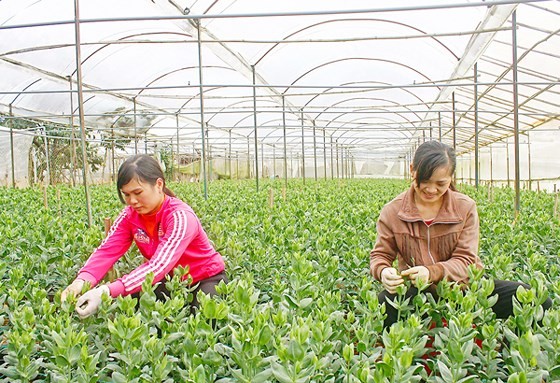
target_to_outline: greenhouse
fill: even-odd
[[[557,189],[560,178],[560,0],[408,0],[382,1],[130,0],[110,1],[0,0],[0,240],[0,382],[560,382],[560,218]],[[131,206],[128,189],[116,186],[127,157],[145,153],[158,162],[170,189],[196,213],[212,247],[223,257],[228,283],[219,283],[216,296],[201,294],[196,311],[188,309],[196,294],[195,269],[170,271],[153,286],[148,273],[137,298],[127,293],[102,301],[96,314],[83,320],[76,312],[76,299],[60,298],[90,257],[118,230],[122,201]],[[382,209],[417,183],[416,150],[432,142],[443,143],[457,155],[450,185],[476,203],[476,252],[485,270],[464,266],[465,279],[432,281],[433,292],[409,297],[401,291],[390,304],[379,301],[385,284],[369,262],[383,238]],[[127,274],[144,266],[141,247],[133,247],[112,266],[102,283],[126,280]],[[502,280],[523,282],[512,298],[512,314],[502,319],[495,312],[494,284]],[[391,307],[398,311],[396,324],[385,326]],[[155,285],[168,289],[167,299],[156,299]]]

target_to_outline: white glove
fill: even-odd
[[[381,282],[384,288],[391,294],[395,294],[397,290],[397,286],[398,286],[404,283],[403,279],[398,273],[396,269],[392,267],[387,267],[382,270],[381,275]]]
[[[80,294],[83,288],[85,281],[82,279],[75,279],[70,285],[65,288],[61,294],[60,298],[62,303],[63,302],[67,300],[68,295],[72,295],[76,296]]]
[[[401,275],[403,276],[407,276],[411,281],[414,286],[418,286],[418,281],[421,280],[426,283],[430,282],[429,281],[430,274],[429,269],[424,266],[416,266],[402,271]]]
[[[76,307],[76,311],[79,317],[82,319],[86,318],[95,313],[96,313],[102,301],[102,295],[106,294],[110,296],[110,291],[108,285],[102,285],[86,292],[77,300]]]

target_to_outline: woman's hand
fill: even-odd
[[[110,295],[110,291],[108,285],[102,285],[86,292],[77,300],[76,307],[76,311],[81,319],[84,319],[97,312],[98,308],[102,301],[102,295],[105,294]]]
[[[78,296],[81,292],[83,288],[85,281],[82,279],[75,279],[70,285],[65,288],[61,294],[60,298],[62,303],[63,302],[67,300],[68,295]]]
[[[391,294],[395,294],[398,286],[404,283],[403,278],[398,273],[396,269],[392,267],[387,267],[382,270],[380,275],[381,277],[381,282],[384,288]]]
[[[418,287],[418,281],[423,281],[423,284],[429,283],[430,271],[424,266],[417,266],[401,271],[401,275],[409,278],[414,286]]]

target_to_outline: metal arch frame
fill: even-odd
[[[370,83],[384,85],[391,85],[388,83],[375,81],[371,81],[367,80],[369,81],[343,83],[339,86],[344,86],[358,84],[363,84]],[[312,97],[304,106],[308,106],[310,102],[323,95],[325,95],[330,91],[334,89],[338,89],[339,88],[330,87]],[[423,101],[420,97],[413,92],[406,88],[394,88],[398,90],[404,91],[420,101],[424,106],[427,106],[427,103]],[[355,94],[359,92],[370,92],[377,91],[385,89],[365,89],[360,91],[354,91],[351,93]]]
[[[408,24],[398,22],[390,20],[381,19],[359,18],[355,18],[353,19],[336,19],[328,20],[313,24],[311,24],[288,35],[281,39],[286,40],[304,31],[315,27],[321,25],[335,22],[360,21],[385,22],[402,26],[414,30],[423,34],[427,33]],[[254,64],[256,66],[270,53],[278,46],[281,44],[276,42],[272,47],[259,58]],[[451,53],[456,59],[459,59],[452,50],[436,38],[433,36],[429,36],[445,49]]]
[[[328,88],[319,94],[315,95],[304,104],[306,107],[311,102],[316,99],[320,96],[325,95],[334,88]],[[427,106],[426,102],[415,93],[407,89],[403,89],[408,93],[422,103],[423,105]],[[326,64],[322,65],[314,68],[298,78],[291,84],[293,85],[302,78],[306,75],[310,73],[314,70]],[[414,68],[404,65],[407,68],[412,70],[425,78],[429,81],[432,82],[428,77],[417,71]],[[325,127],[328,126],[339,117],[343,115],[350,113],[347,112],[340,115],[329,121]],[[333,106],[331,105],[323,110],[318,116],[323,113],[327,110]],[[290,88],[289,86],[283,93],[284,95]],[[339,103],[345,102],[348,98],[340,101]],[[365,81],[362,83],[373,83],[370,81]],[[354,84],[357,82],[346,83],[349,84]],[[341,60],[336,60],[332,62],[343,61]],[[372,82],[375,83],[385,84],[380,82]],[[400,116],[406,120],[408,119],[403,116]],[[313,119],[313,120],[317,120],[317,116]],[[420,117],[415,113],[416,116],[420,119]],[[412,127],[415,125],[411,123]],[[401,87],[399,90],[403,90]],[[388,98],[386,101],[390,101]],[[333,133],[331,133],[332,138]]]
[[[278,144],[279,139],[283,137],[283,135],[278,137],[281,137],[275,141],[272,142],[272,144],[268,143],[265,143],[264,140],[269,137],[272,133],[273,132],[269,132],[269,133],[263,136],[262,143],[267,145],[274,145]],[[279,119],[271,120],[266,123],[268,123],[279,120],[280,122],[284,122],[284,119],[282,118]],[[261,125],[261,126],[266,127],[271,127],[269,126],[265,126]],[[299,119],[295,121],[300,121]],[[287,124],[286,126],[288,126]]]
[[[213,112],[213,116],[208,119],[208,122],[212,119],[222,111],[235,105],[237,105],[245,103],[252,103],[253,101],[252,99],[248,99],[229,104],[227,105],[215,112]],[[272,103],[273,105],[277,106],[276,102],[267,98],[263,100],[260,101],[263,102]],[[237,121],[234,125],[235,126],[247,117],[243,117],[242,119]],[[251,113],[249,117],[253,116],[253,111],[246,112],[247,113]],[[267,113],[269,112],[257,111],[257,113]],[[245,112],[238,111],[240,112],[237,113],[245,113]],[[281,113],[281,111],[280,111],[276,113]]]
[[[412,97],[417,99],[422,105],[427,106],[426,102],[419,97],[418,95],[411,91],[405,88],[399,88],[399,90],[403,91],[403,90],[407,93],[409,93]],[[304,106],[308,106],[310,102],[322,95],[323,95],[335,88],[327,88],[327,89],[311,98]],[[361,83],[371,83],[371,81],[366,81],[362,82],[353,82],[341,84],[343,85]],[[328,110],[332,106],[325,108],[320,114],[326,112],[324,111]],[[387,85],[387,83],[381,82],[372,82],[374,83],[378,83],[380,84]],[[367,92],[374,91],[374,89],[368,89]],[[419,116],[415,113],[419,120],[421,120],[420,116]],[[332,120],[326,125],[328,126]],[[387,101],[391,101],[388,98]],[[354,92],[352,93],[356,93],[358,92]]]
[[[325,62],[310,69],[294,80],[282,93],[283,95],[287,95],[288,90],[300,80],[309,74],[316,70],[327,66],[333,64],[345,61],[354,60],[374,61],[378,61],[397,65],[403,67],[412,71],[416,73],[427,80],[428,82],[433,83],[433,81],[426,75],[410,66],[390,60],[368,57],[346,57],[344,58]],[[441,90],[439,86],[434,86],[440,90]]]
[[[319,120],[319,116],[326,112],[330,109],[343,103],[351,101],[362,100],[368,100],[385,101],[391,103],[395,105],[399,105],[398,103],[389,99],[382,98],[366,97],[351,97],[353,98],[348,98],[335,103],[323,109],[315,118],[315,120]],[[420,119],[419,113],[410,110],[407,106],[403,107]],[[386,110],[383,108],[373,106],[371,107],[364,107],[363,109],[373,109]],[[394,113],[400,116],[401,112],[388,112],[390,113]],[[356,112],[356,110],[363,108],[357,108],[348,112]]]
[[[343,126],[347,124],[354,123],[359,120],[363,120],[364,118],[365,117],[361,117],[354,120],[348,121],[343,123],[340,127],[336,128],[335,132],[337,132],[340,130],[342,130]],[[337,140],[341,139],[344,135],[350,132],[352,132],[352,129],[344,129],[344,130],[339,136],[335,137],[331,133],[331,136]],[[405,139],[409,139],[412,137],[407,137],[403,131],[399,130],[394,132],[403,134],[403,138]],[[384,118],[386,120],[391,121],[393,120],[387,119],[389,118]],[[408,130],[409,129],[403,127],[407,132]],[[400,122],[392,121],[399,124],[400,124]],[[372,125],[367,123],[366,123],[365,125]]]
[[[192,39],[193,36],[185,33],[171,32],[147,32],[143,33],[140,33],[124,36],[115,41],[123,41],[130,38],[141,36],[153,35],[164,34],[178,35],[182,36],[191,37]],[[113,45],[113,43],[105,43],[107,44],[102,44],[102,46],[90,53],[86,58],[81,61],[81,66],[87,61],[93,56],[100,52],[100,51]],[[70,76],[72,76],[77,72],[74,70]]]
[[[237,125],[243,121],[248,118],[253,117],[252,111],[251,114],[242,118],[236,122],[235,123],[232,127],[232,129],[236,127]],[[274,103],[275,106],[277,104],[270,100],[262,100],[265,102]],[[265,113],[266,112],[262,112],[256,111],[257,114],[261,113]],[[245,102],[249,100],[247,100],[242,101]],[[282,112],[277,112],[280,113]]]
[[[343,122],[341,126],[337,127],[331,134],[332,137],[337,131],[338,131],[342,129],[344,125],[366,118],[367,117],[359,117],[359,118],[352,120]],[[354,113],[354,111],[350,111],[348,112],[344,112],[330,120],[325,127],[325,128],[329,126],[331,123],[336,122],[337,119],[342,116],[350,113]],[[410,125],[414,126],[414,123],[404,116],[400,115],[400,113],[395,113],[400,117],[407,121]],[[400,123],[399,121],[394,120],[386,119],[395,123]],[[388,113],[392,113],[389,110]]]
[[[341,138],[347,133],[352,132],[353,128],[345,128],[345,125],[355,123],[360,120],[363,120],[367,117],[360,117],[353,120],[342,123],[342,125],[337,128],[329,135],[338,141]],[[411,139],[414,133],[414,131],[411,132],[409,129],[403,126],[404,130],[411,136],[406,136],[405,132],[401,130],[394,131],[396,133],[402,133],[404,139]],[[377,120],[383,120],[390,121],[399,125],[402,125],[402,122],[394,121],[388,118],[382,118],[378,117]],[[363,126],[370,126],[374,124],[371,124],[366,122]],[[335,134],[340,131],[343,133],[335,137]],[[391,131],[390,126],[386,130]],[[410,125],[415,126],[411,122]],[[382,122],[380,125],[384,125]]]
[[[148,90],[149,90],[151,85],[167,76],[174,74],[181,71],[189,70],[194,69],[198,69],[198,66],[187,66],[189,67],[184,67],[172,70],[161,75],[151,81],[140,90],[138,92],[134,97],[138,97],[143,91]],[[207,69],[210,68],[231,69],[231,68],[219,66],[204,66],[203,68]]]

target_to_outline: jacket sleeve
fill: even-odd
[[[185,210],[178,210],[167,216],[165,225],[166,229],[163,237],[151,259],[121,278],[110,284],[109,288],[113,297],[120,295],[128,295],[140,291],[142,284],[149,273],[154,273],[154,283],[161,281],[167,274],[171,272],[197,233],[196,217]]]
[[[99,247],[94,251],[85,264],[79,271],[77,278],[83,279],[90,282],[95,287],[108,271],[125,253],[129,249],[133,239],[129,226],[127,218],[127,211],[125,207],[121,212],[112,225],[106,237],[101,243]]]
[[[457,245],[451,256],[448,260],[437,263],[433,265],[426,266],[430,272],[430,281],[436,283],[445,278],[449,280],[464,283],[468,282],[468,266],[474,263],[477,267],[482,268],[482,263],[478,255],[479,239],[479,221],[476,204],[473,202],[465,217],[465,223],[462,230],[459,235]]]
[[[389,208],[386,205],[381,212],[377,224],[377,235],[376,242],[373,249],[370,254],[370,270],[374,278],[378,280],[381,279],[380,275],[382,270],[387,267],[392,267],[392,263],[396,259],[398,252],[397,246],[393,230],[389,223],[391,221],[390,217],[391,213]]]

